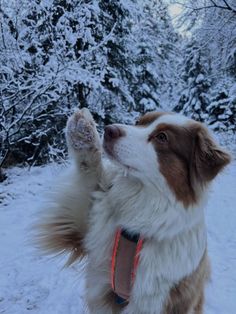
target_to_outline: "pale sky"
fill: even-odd
[[[168,6],[168,10],[170,15],[172,19],[173,26],[175,27],[176,31],[180,33],[181,35],[186,36],[191,36],[191,32],[187,31],[186,30],[183,24],[181,27],[177,25],[177,20],[178,16],[182,13],[183,9],[183,6],[179,4],[169,4]]]
[[[181,13],[183,10],[183,6],[182,6],[178,4],[171,4],[168,6],[169,12],[172,18],[174,18],[180,14],[181,14]]]

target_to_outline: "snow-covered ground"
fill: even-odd
[[[54,164],[43,167],[35,167],[29,171],[25,168],[14,168],[8,171],[9,178],[4,183],[0,184],[0,313],[15,314],[35,313],[39,314],[76,314],[85,313],[83,265],[78,265],[68,269],[63,269],[64,258],[54,259],[39,255],[31,242],[31,226],[39,214],[39,209],[45,194],[51,187],[52,179],[62,171],[62,167]],[[208,284],[205,314],[236,314],[236,308],[236,188],[236,160],[217,179],[213,185],[209,202],[206,212],[208,229],[209,253],[212,263],[212,281]]]

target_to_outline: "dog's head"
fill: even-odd
[[[114,160],[125,168],[130,175],[137,177],[145,182],[149,182],[162,192],[167,191],[166,186],[171,190],[177,200],[183,203],[185,207],[197,203],[205,186],[214,179],[217,174],[230,162],[230,155],[218,146],[212,138],[204,125],[180,115],[170,113],[152,112],[145,115],[133,126],[116,124],[110,125],[105,128],[104,141],[103,146],[110,159]]]

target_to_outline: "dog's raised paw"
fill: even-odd
[[[82,110],[79,110],[74,113],[69,119],[67,123],[66,134],[67,141],[70,147],[77,151],[86,149],[95,148],[98,146],[99,138],[96,128],[96,127],[95,123],[91,114],[87,108],[83,108]]]

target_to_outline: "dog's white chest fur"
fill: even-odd
[[[171,201],[153,195],[148,188],[131,178],[119,174],[111,182],[111,187],[107,191],[94,193],[94,201],[90,215],[89,231],[86,237],[85,242],[88,253],[88,281],[91,291],[88,290],[88,299],[93,298],[96,294],[107,293],[111,288],[111,259],[115,233],[118,227],[123,227],[132,232],[141,233],[144,238],[144,244],[140,256],[140,260],[134,284],[130,298],[136,301],[130,303],[124,310],[128,313],[138,313],[161,314],[171,288],[186,276],[190,274],[197,268],[206,248],[206,235],[202,209],[192,208],[187,212],[176,203],[171,206]],[[107,309],[103,308],[100,312],[105,314]],[[100,288],[96,289],[98,281]]]

